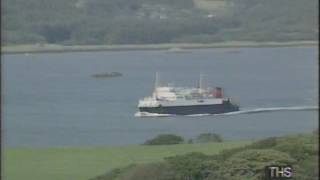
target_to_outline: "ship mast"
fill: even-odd
[[[159,84],[159,77],[158,72],[156,72],[155,79],[155,90],[158,88]]]
[[[153,94],[156,99],[157,99],[158,96],[157,89],[159,85],[159,76],[157,71],[155,75],[155,80],[154,93]]]
[[[203,83],[203,75],[204,74],[200,73],[199,86],[199,93],[202,94],[204,90]]]

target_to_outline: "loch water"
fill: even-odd
[[[318,52],[316,47],[283,47],[279,48],[194,49],[189,52],[176,53],[163,50],[147,51],[70,52],[66,53],[18,54],[6,54],[2,56],[2,134],[5,147],[45,147],[68,146],[96,146],[138,144],[159,134],[172,133],[180,135],[186,138],[193,138],[201,133],[212,132],[220,134],[223,138],[231,140],[246,139],[254,139],[298,133],[310,132],[318,127],[318,110],[303,107],[318,107]],[[138,100],[152,93],[154,86],[155,72],[159,72],[161,83],[172,83],[176,86],[193,87],[197,86],[200,73],[204,74],[205,85],[223,87],[226,95],[239,104],[241,108],[252,113],[244,113],[221,115],[197,116],[143,117],[135,117]],[[107,72],[120,72],[124,76],[111,78],[93,78],[92,75]],[[266,111],[258,111],[262,108],[270,109]],[[295,108],[292,110],[284,109],[287,107]]]

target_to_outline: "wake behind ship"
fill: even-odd
[[[218,114],[231,112],[235,111],[239,111],[239,106],[231,102],[229,98],[223,97],[222,88],[218,87],[214,88],[203,88],[202,83],[202,78],[200,75],[200,82],[198,88],[185,88],[169,86],[158,86],[158,77],[156,74],[156,83],[154,91],[151,97],[145,97],[144,99],[140,100],[138,106],[140,113],[158,114],[173,115],[184,115],[207,114]]]

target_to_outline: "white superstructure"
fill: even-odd
[[[211,89],[193,88],[177,88],[166,86],[162,87],[156,87],[151,97],[146,97],[143,99],[139,101],[138,107],[147,107],[170,106],[182,106],[199,105],[203,105],[222,104],[223,100],[227,100],[224,98],[215,96],[216,91],[215,91]]]

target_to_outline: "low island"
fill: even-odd
[[[91,77],[96,78],[109,78],[118,77],[122,76],[122,73],[118,72],[105,72],[107,73],[103,73],[95,74],[91,75]]]

